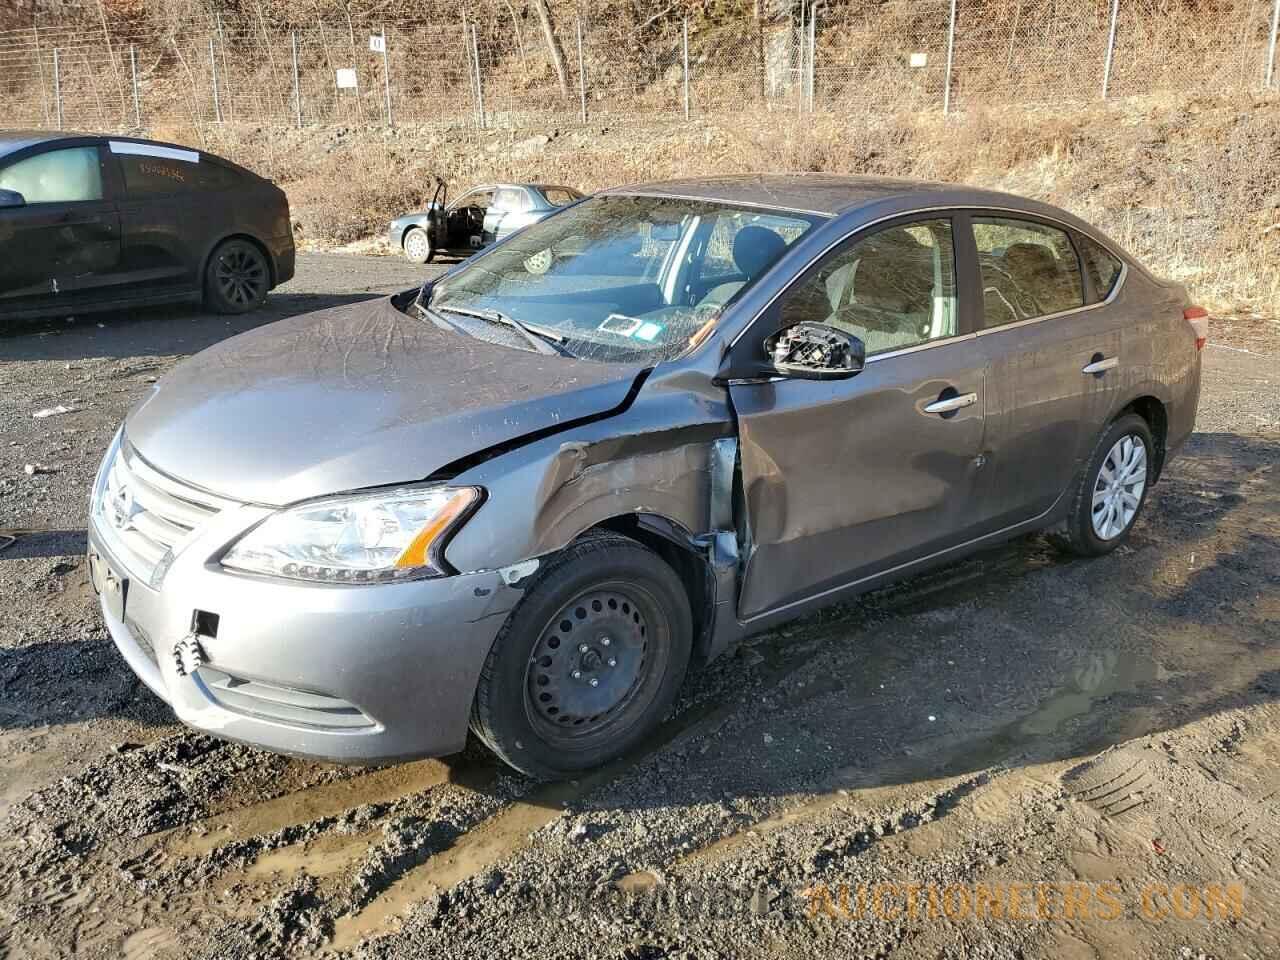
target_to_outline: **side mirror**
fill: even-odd
[[[860,338],[827,324],[815,322],[802,322],[783,329],[765,341],[765,348],[774,371],[777,375],[797,379],[823,380],[848,378],[860,372],[865,364],[865,345]]]
[[[20,193],[16,191],[5,189],[0,189],[0,208],[8,208],[21,207],[26,205],[25,197]]]

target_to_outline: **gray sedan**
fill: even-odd
[[[479,186],[448,203],[444,184],[438,185],[435,196],[425,210],[402,215],[390,222],[387,235],[390,243],[401,250],[412,263],[427,263],[439,252],[449,256],[468,257],[480,249],[550,215],[557,210],[582,198],[582,194],[568,187],[526,183]]]
[[[1075,553],[1096,557],[1125,542],[1159,477],[1194,426],[1208,318],[1179,285],[1158,279],[1096,229],[1059,209],[1010,195],[942,185],[817,175],[732,177],[635,186],[600,193],[510,237],[420,290],[285,320],[232,338],[178,365],[128,417],[106,455],[91,494],[90,567],[108,629],[130,667],[192,727],[276,750],[358,762],[451,753],[463,747],[469,729],[512,766],[539,777],[569,777],[637,747],[671,708],[689,666],[710,661],[750,634],[1010,538],[1048,527]]]

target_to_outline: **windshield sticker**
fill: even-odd
[[[614,333],[628,338],[636,333],[642,326],[644,322],[640,319],[617,313],[612,313],[597,327],[601,331]]]
[[[646,322],[635,331],[634,336],[638,339],[646,341],[653,341],[663,329],[661,325],[650,322]]]

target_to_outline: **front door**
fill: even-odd
[[[855,334],[866,344],[867,362],[861,374],[836,382],[789,379],[735,382],[729,388],[738,420],[741,464],[749,543],[738,614],[745,620],[835,590],[963,541],[976,524],[971,511],[983,461],[986,360],[977,339],[965,336],[972,323],[973,303],[957,296],[955,250],[950,218],[903,221],[859,236],[833,251],[802,277],[759,322],[778,329],[803,321],[821,321]]]
[[[96,291],[101,283],[118,269],[120,250],[119,218],[114,203],[106,193],[103,160],[97,145],[58,148],[23,157],[0,168],[0,188],[21,193],[25,204],[0,210],[0,307],[13,310],[56,308],[61,303],[72,309],[79,299]]]

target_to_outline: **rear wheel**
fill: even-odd
[[[253,242],[241,239],[233,239],[222,242],[215,250],[206,268],[204,290],[206,306],[225,315],[243,313],[261,306],[270,288],[270,268],[265,255]]]
[[[1136,414],[1127,414],[1114,422],[1099,438],[1087,467],[1075,491],[1067,524],[1068,546],[1073,552],[1088,556],[1098,556],[1109,552],[1126,539],[1144,505],[1153,475],[1153,439],[1147,422]]]
[[[435,251],[431,244],[430,239],[426,231],[418,227],[412,227],[405,234],[402,241],[402,246],[406,257],[411,263],[422,264],[427,263],[433,258]]]
[[[606,535],[588,538],[567,548],[536,580],[493,644],[479,683],[472,715],[472,730],[513,768],[540,778],[558,779],[601,765],[635,747],[667,714],[686,673],[693,636],[689,600],[675,572],[655,553],[627,537]]]

